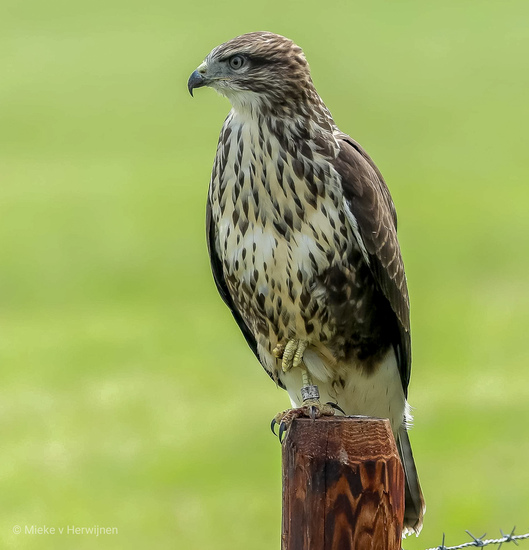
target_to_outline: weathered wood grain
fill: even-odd
[[[388,420],[365,417],[337,417],[312,420],[303,418],[294,420],[283,445],[283,501],[282,550],[400,550],[404,507],[404,474]]]

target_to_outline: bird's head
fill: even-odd
[[[208,85],[228,98],[235,109],[251,109],[275,111],[289,110],[313,95],[313,88],[309,67],[302,50],[288,38],[269,32],[251,32],[237,37],[213,49],[198,68],[191,75],[188,82],[188,90],[193,96],[193,89]]]

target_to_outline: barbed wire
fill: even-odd
[[[506,534],[500,529],[502,537],[497,539],[484,539],[486,533],[480,537],[476,537],[468,530],[465,532],[473,539],[471,541],[454,546],[445,546],[445,534],[443,534],[442,542],[439,546],[427,549],[428,550],[458,550],[469,547],[482,547],[490,545],[499,545],[497,550],[499,550],[504,543],[512,542],[518,546],[518,540],[529,539],[529,533],[521,535],[515,535],[515,531],[516,527],[514,527],[510,533]]]

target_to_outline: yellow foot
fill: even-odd
[[[279,440],[282,441],[285,433],[288,429],[295,418],[306,417],[311,418],[314,420],[323,416],[333,416],[336,410],[343,412],[339,406],[333,403],[322,404],[319,400],[309,400],[304,402],[303,406],[299,408],[289,409],[277,414],[271,422],[271,429],[275,436],[275,424],[279,425]]]
[[[272,352],[275,357],[282,358],[282,370],[286,373],[292,368],[301,366],[303,359],[303,355],[309,344],[309,342],[305,340],[292,339],[287,342],[286,346],[282,344],[277,345]]]

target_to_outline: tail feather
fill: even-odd
[[[405,505],[404,526],[403,535],[405,536],[414,533],[418,535],[422,529],[423,517],[426,507],[419,482],[408,435],[406,428],[403,425],[399,430],[397,440],[397,445],[405,474]]]

